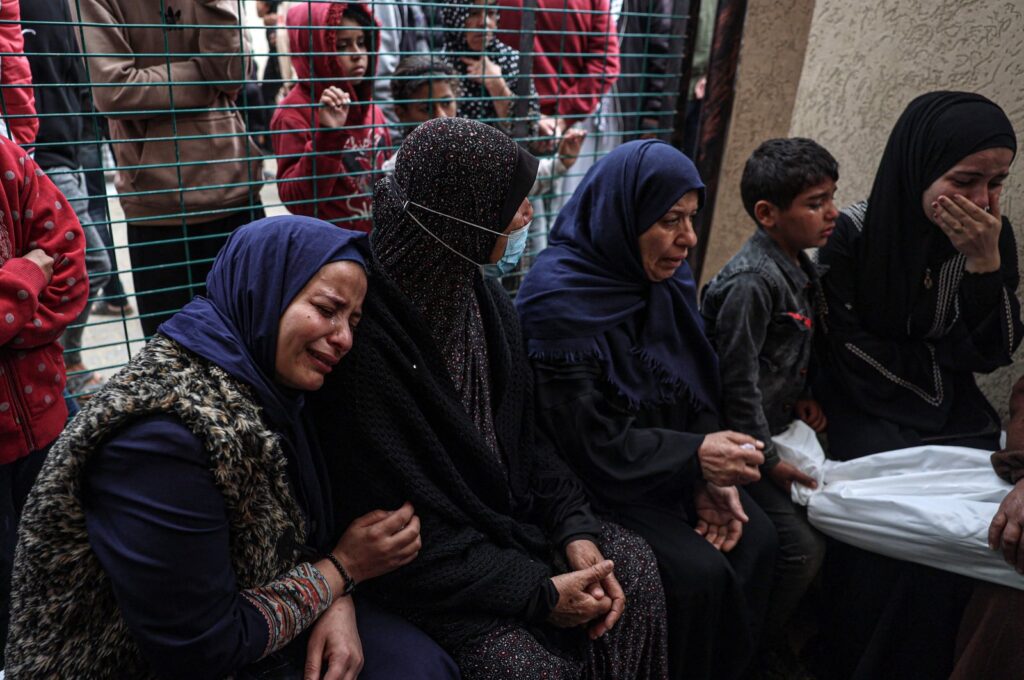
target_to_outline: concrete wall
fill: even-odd
[[[737,97],[722,175],[723,191],[713,226],[705,279],[717,271],[749,233],[737,190],[742,163],[758,141],[785,134],[813,137],[829,149],[840,162],[840,203],[847,204],[867,196],[887,137],[899,113],[916,95],[939,88],[981,92],[1006,109],[1020,138],[1024,138],[1024,4],[1018,0],[883,0],[876,2],[837,0],[793,0],[778,3],[751,0],[741,57]],[[1018,159],[1003,192],[1002,210],[1016,226],[1019,247],[1024,245],[1024,164]],[[994,405],[1005,414],[1008,393],[1014,379],[1024,372],[1023,352],[1014,366],[980,380]],[[794,84],[793,64],[802,66]]]
[[[736,96],[722,165],[718,198],[703,272],[705,281],[715,274],[739,248],[756,227],[743,208],[740,197],[739,183],[744,163],[749,155],[764,139],[787,135],[790,128],[801,75],[815,0],[749,0],[737,77]]]

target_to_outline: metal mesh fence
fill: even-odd
[[[263,0],[21,0],[21,18],[0,15],[0,31],[21,30],[33,84],[2,82],[3,93],[32,87],[36,112],[14,109],[5,95],[0,101],[8,134],[34,151],[36,160],[67,197],[87,232],[90,303],[63,336],[71,392],[86,393],[131,356],[158,325],[201,289],[210,264],[231,230],[257,217],[290,212],[315,216],[349,228],[369,230],[373,184],[391,169],[403,136],[424,120],[446,114],[476,118],[503,129],[542,159],[540,178],[531,195],[536,210],[525,263],[542,247],[558,210],[595,160],[622,142],[641,136],[680,139],[677,111],[690,86],[683,80],[690,0],[490,0],[451,2],[270,2]],[[40,123],[35,141],[14,134],[34,118]]]

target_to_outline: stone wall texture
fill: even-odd
[[[909,101],[921,93],[939,89],[977,91],[994,100],[1008,112],[1019,137],[1024,137],[1024,3],[1020,0],[884,0],[876,2],[833,0],[770,2],[751,0],[741,57],[738,90],[722,178],[723,191],[714,223],[705,280],[720,268],[749,232],[738,196],[739,173],[746,155],[763,139],[788,134],[815,138],[833,153],[840,162],[840,203],[844,205],[867,196],[885,143],[894,122]],[[1024,165],[1018,159],[1004,188],[1002,210],[1015,225],[1019,250],[1024,253]],[[1008,394],[1013,381],[1024,372],[1024,350],[1012,367],[979,379],[994,405],[1005,415]],[[793,101],[785,99],[793,87],[793,63],[802,65]]]

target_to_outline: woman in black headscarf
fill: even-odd
[[[1000,107],[978,94],[935,91],[912,100],[897,122],[886,146],[869,199],[842,211],[835,232],[818,257],[830,269],[823,279],[826,307],[820,326],[824,340],[822,368],[814,389],[828,416],[830,456],[843,460],[930,442],[990,449],[999,449],[1000,420],[977,386],[973,375],[1008,365],[1023,333],[1016,291],[1018,283],[1017,254],[1012,227],[1000,213],[999,195],[1017,148],[1013,127]],[[829,554],[826,566],[837,624],[830,656],[834,676],[945,677],[949,671],[955,627],[969,584],[956,577],[842,546]]]
[[[698,312],[694,279],[684,258],[697,241],[691,222],[704,199],[704,186],[693,163],[668,143],[644,140],[625,143],[595,164],[559,215],[546,250],[541,253],[516,297],[537,382],[538,418],[556,446],[585,483],[597,507],[649,541],[658,557],[668,604],[671,671],[674,678],[736,678],[744,672],[756,645],[773,576],[775,533],[766,515],[747,498],[744,511],[735,484],[756,480],[761,455],[752,436],[720,431],[718,362]]]
[[[496,129],[467,119],[434,119],[411,132],[399,153],[394,176],[376,185],[370,293],[365,303],[359,341],[314,403],[320,434],[343,488],[337,495],[341,517],[352,517],[389,499],[411,499],[422,521],[424,544],[417,560],[370,586],[378,597],[419,624],[454,655],[465,678],[664,678],[666,674],[664,597],[652,552],[636,535],[594,518],[579,483],[535,431],[531,375],[512,304],[498,284],[481,276],[480,265],[512,268],[521,251],[531,211],[526,197],[536,174],[537,160]]]

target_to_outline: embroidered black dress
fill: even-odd
[[[937,91],[914,99],[896,124],[887,145],[868,201],[846,209],[818,259],[831,268],[822,280],[826,306],[819,328],[823,340],[820,375],[813,388],[827,415],[830,456],[843,460],[928,443],[998,449],[1000,418],[977,387],[974,376],[1009,364],[1024,332],[1016,292],[1019,280],[1015,239],[1009,221],[1003,217],[998,246],[1002,268],[990,273],[965,272],[965,257],[924,213],[923,192],[964,158],[982,150],[1000,148],[1016,149],[1015,134],[1003,110],[980,95]],[[890,677],[945,678],[950,674],[956,628],[973,583],[968,578],[886,558],[833,541],[829,548],[823,575],[832,610],[825,619],[826,676],[831,677]]]

